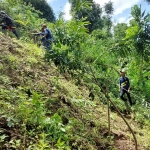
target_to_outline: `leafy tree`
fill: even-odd
[[[100,5],[96,4],[93,0],[69,0],[69,1],[71,4],[71,11],[73,15],[73,16],[75,19],[79,19],[86,18],[86,21],[89,21],[90,23],[87,27],[89,30],[91,32],[96,29],[104,27],[103,26],[103,22],[101,17],[102,13],[102,8],[101,10]]]
[[[108,37],[107,32],[103,29],[104,30],[98,29],[96,31],[95,29],[92,33],[92,34],[95,38],[96,40],[103,39],[107,39]]]
[[[113,15],[114,10],[113,5],[114,4],[110,1],[107,3],[105,3],[104,8],[106,14],[109,15]]]
[[[40,18],[46,18],[47,20],[48,21],[55,22],[56,18],[55,19],[55,15],[52,9],[49,5],[46,0],[37,0],[39,1],[35,0],[22,0],[27,3],[27,6],[30,2],[35,9],[40,11],[41,12],[43,13],[41,15],[40,13]]]
[[[130,22],[130,26],[126,29],[126,35],[124,39],[122,40],[117,44],[115,44],[115,49],[119,51],[123,54],[122,57],[125,53],[132,52],[137,53],[141,58],[141,62],[142,62],[149,59],[149,55],[150,51],[149,52],[150,40],[150,34],[149,36],[150,29],[149,24],[150,18],[150,14],[146,14],[145,16],[145,11],[142,12],[141,9],[141,7],[139,7],[136,5],[131,9],[132,11],[131,13],[133,18]]]
[[[111,17],[107,15],[105,15],[102,17],[103,23],[103,27],[106,31],[108,35],[108,36],[112,36],[111,31],[112,24]]]
[[[114,27],[114,33],[115,41],[118,42],[125,37],[126,33],[127,32],[125,32],[127,28],[128,28],[126,23],[119,23],[115,26]]]
[[[73,0],[69,0],[69,1],[71,4],[71,11],[73,15],[73,16],[77,17],[81,12],[79,12],[83,9],[89,9],[90,11],[91,7],[90,9],[91,5],[91,2],[86,0],[75,0],[77,1]]]
[[[108,32],[110,32],[110,30],[112,26],[111,16],[113,15],[114,7],[113,9],[113,4],[110,0],[108,3],[105,3],[104,8],[106,15],[104,18],[105,20],[105,24],[107,27]]]
[[[145,11],[142,12],[141,9],[141,5],[139,8],[136,4],[131,10],[132,10],[131,12],[133,19],[132,21],[131,19],[130,25],[126,31],[126,35],[125,40],[132,41],[130,40],[134,40],[133,43],[135,47],[138,54],[141,55],[142,61],[145,59],[146,60],[147,60],[150,53],[149,49],[146,47],[149,47],[150,45],[150,34],[149,36],[150,29],[149,24],[150,18],[150,14],[146,14],[145,16]]]

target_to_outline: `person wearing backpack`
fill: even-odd
[[[125,69],[123,69],[119,72],[121,73],[120,82],[120,87],[119,85],[120,89],[119,87],[120,93],[120,97],[125,103],[126,107],[128,107],[127,104],[127,99],[123,96],[126,94],[128,98],[128,100],[130,104],[131,107],[133,103],[132,102],[130,94],[130,83],[129,79],[126,75],[126,73]]]
[[[2,18],[1,23],[5,23],[1,25],[2,27],[2,31],[6,30],[7,28],[10,32],[11,30],[19,40],[19,36],[16,30],[16,27],[12,19],[12,18],[9,17],[4,11],[0,11],[0,17]]]
[[[52,34],[49,28],[48,29],[46,24],[43,24],[42,27],[41,31],[42,39],[41,38],[44,47],[48,50],[51,50],[52,46],[52,43],[53,39]]]

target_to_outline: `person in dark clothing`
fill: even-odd
[[[32,33],[30,33],[36,36],[42,35],[40,36],[42,36],[41,40],[43,47],[47,50],[51,50],[52,46],[53,39],[52,34],[50,30],[50,29],[47,28],[46,24],[43,24],[41,29],[40,32]]]
[[[42,26],[41,33],[42,37],[42,41],[43,45],[46,49],[51,50],[52,46],[52,43],[53,39],[52,34],[50,30],[51,29],[48,29],[46,24],[43,24]]]
[[[120,82],[120,98],[125,101],[127,101],[126,97],[125,99],[124,96],[124,94],[128,94],[127,95],[130,105],[131,107],[132,105],[132,103],[130,95],[130,83],[129,78],[125,76],[126,72],[124,69],[119,73],[121,73]]]
[[[19,40],[19,36],[16,30],[16,27],[13,21],[4,11],[0,11],[0,17],[2,18],[1,23],[3,22],[4,24],[2,26],[2,31],[3,31],[7,29],[10,31],[12,31]]]

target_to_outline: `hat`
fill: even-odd
[[[7,14],[3,11],[0,11],[0,14]]]
[[[126,71],[127,70],[123,69],[119,72],[122,73],[126,73]]]
[[[42,28],[47,28],[47,26],[48,25],[44,24],[43,23]]]
[[[7,16],[7,15],[4,11],[0,11],[0,16],[3,17]]]

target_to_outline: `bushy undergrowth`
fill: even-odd
[[[36,47],[31,44],[25,44],[25,47],[21,45],[16,42],[14,46],[9,50],[9,45],[13,44],[10,42],[6,48],[2,43],[1,50],[2,55],[1,56],[1,70],[2,74],[0,76],[0,107],[1,105],[0,114],[0,147],[3,149],[22,149],[26,148],[31,149],[66,149],[79,148],[96,149],[96,145],[93,139],[98,137],[99,132],[97,126],[95,130],[97,131],[95,134],[88,132],[90,125],[86,125],[86,119],[82,117],[82,109],[80,113],[76,110],[83,108],[80,106],[87,105],[86,101],[78,105],[73,106],[72,102],[67,100],[71,97],[78,98],[88,97],[88,92],[85,86],[80,92],[79,88],[65,79],[54,66],[53,63],[49,64],[44,59],[44,55],[45,51]],[[99,143],[100,147],[107,147],[107,141],[100,140]],[[90,103],[88,101],[88,106]],[[82,91],[83,89],[85,93]]]

